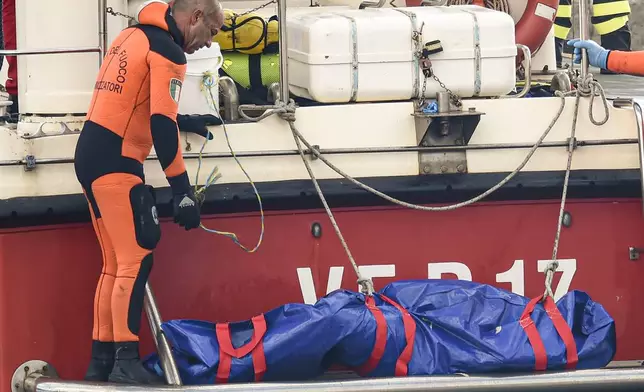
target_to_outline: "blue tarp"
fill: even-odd
[[[530,299],[489,285],[457,280],[415,280],[392,283],[373,295],[371,310],[363,294],[344,290],[333,291],[313,305],[289,304],[273,309],[253,319],[230,324],[229,332],[220,324],[195,320],[172,320],[164,323],[163,328],[172,347],[182,380],[187,385],[222,382],[283,381],[311,379],[322,374],[333,365],[349,367],[366,376],[425,375],[452,374],[458,372],[470,373],[529,371],[535,370],[535,349],[524,328],[533,324],[543,345],[548,370],[563,369],[570,358],[563,341],[541,302],[537,303],[529,319],[520,320]],[[584,292],[570,291],[557,302],[556,307],[572,333],[578,369],[597,368],[607,365],[615,355],[616,341],[614,321],[602,306],[594,301]],[[162,375],[158,356],[154,353],[146,361],[146,366]],[[230,347],[226,347],[226,336],[230,336]]]

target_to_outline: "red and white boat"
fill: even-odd
[[[337,41],[337,62],[324,63],[322,45],[305,52],[303,40],[321,32],[316,20],[324,12],[344,13],[361,5],[350,0],[320,0],[319,4],[288,0],[288,17],[284,17],[285,2],[254,11],[262,15],[280,14],[280,34],[284,43],[282,77],[289,85],[269,88],[274,97],[309,95],[310,102],[295,109],[295,128],[322,156],[318,157],[303,145],[304,154],[361,273],[379,288],[397,279],[428,278],[461,279],[488,283],[532,298],[544,291],[544,272],[552,259],[561,207],[563,220],[556,256],[559,263],[552,285],[556,300],[571,289],[583,290],[606,308],[616,321],[618,347],[614,366],[639,366],[644,356],[644,315],[640,315],[639,291],[644,270],[644,216],[642,194],[642,115],[635,95],[613,97],[618,82],[630,89],[630,77],[615,76],[604,84],[608,98],[581,96],[576,114],[574,91],[565,97],[527,94],[532,82],[557,83],[562,92],[574,87],[598,87],[584,79],[588,69],[555,72],[552,22],[558,1],[515,1],[509,10],[518,32],[507,37],[491,21],[511,18],[502,12],[478,13],[481,42],[463,42],[464,58],[450,57],[449,37],[440,37],[446,53],[432,56],[435,74],[463,105],[456,108],[437,80],[427,79],[427,99],[437,99],[438,113],[418,112],[415,96],[398,100],[397,95],[419,94],[421,86],[404,73],[398,74],[391,63],[411,64],[412,43],[384,60],[351,51],[350,42]],[[100,387],[65,382],[44,388],[24,381],[26,373],[53,371],[66,380],[81,380],[90,354],[93,294],[101,266],[100,250],[72,164],[75,145],[94,86],[100,54],[129,20],[104,11],[134,15],[142,0],[16,0],[20,121],[0,128],[0,350],[0,392],[96,390]],[[234,233],[250,253],[229,238],[203,230],[186,232],[172,222],[167,183],[154,154],[145,164],[147,182],[155,187],[163,231],[150,281],[163,319],[190,318],[218,321],[244,319],[288,302],[312,303],[335,288],[357,289],[356,276],[303,161],[288,123],[275,113],[255,122],[239,117],[236,85],[224,76],[219,81],[221,108],[226,126],[210,127],[215,136],[199,154],[204,138],[191,134],[184,136],[184,154],[193,183],[200,163],[199,186],[216,165],[223,176],[207,189],[202,221],[207,228]],[[644,370],[605,370],[572,372],[569,381],[586,387],[593,377],[622,381],[623,385],[644,387]],[[437,212],[395,204],[363,189],[328,167],[321,157],[336,165],[342,172],[390,196],[418,206],[457,206]],[[360,11],[376,17],[390,17],[373,12],[407,4],[381,1]],[[373,390],[430,390],[390,380],[391,389],[371,380]],[[263,3],[250,1],[228,1],[223,7],[243,11]],[[515,77],[515,56],[524,57],[525,84]],[[142,329],[144,352],[156,350],[149,329]],[[407,18],[402,13],[390,27],[393,38],[382,45],[393,48],[396,29]],[[572,126],[576,122],[569,180],[565,185]],[[261,198],[262,213],[254,189],[228,148],[227,140]],[[331,18],[337,40],[351,35]],[[360,32],[370,31],[362,16],[352,14]],[[477,77],[472,72],[477,45],[482,65]],[[422,9],[449,10],[459,8],[426,4]],[[351,386],[331,383],[328,390],[350,390]],[[494,187],[519,168],[507,183]],[[499,57],[491,68],[487,56]],[[457,205],[487,193],[470,204]],[[245,113],[262,114],[245,106]],[[183,93],[195,102],[201,97]],[[553,123],[541,144],[535,145]],[[528,25],[535,33],[518,29]],[[495,390],[503,390],[503,377]],[[359,33],[360,44],[369,45]]]

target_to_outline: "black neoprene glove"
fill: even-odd
[[[199,227],[200,223],[200,208],[188,179],[187,174],[185,171],[182,175],[169,179],[173,194],[172,199],[174,222],[188,230]]]
[[[200,223],[200,209],[195,196],[191,189],[189,192],[181,194],[177,194],[173,196],[174,223],[177,223],[186,230],[190,230],[199,227]]]
[[[222,125],[222,121],[214,115],[181,115],[180,113],[177,117],[177,122],[179,130],[183,132],[194,133],[202,136],[203,137],[208,137],[209,141],[213,139],[213,135],[208,131],[207,126],[212,125]]]

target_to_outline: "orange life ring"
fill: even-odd
[[[559,0],[528,0],[525,10],[521,18],[515,26],[515,40],[517,44],[522,44],[527,46],[533,55],[539,49],[544,42],[552,28],[558,8]],[[519,51],[517,57],[517,64],[523,60],[523,53]]]
[[[522,44],[527,46],[533,54],[542,46],[554,23],[559,4],[559,0],[527,0],[526,8],[522,16],[515,26],[515,40],[517,44]],[[406,0],[406,6],[410,7],[419,6],[422,0]],[[518,50],[517,59],[517,65],[523,60],[523,53]],[[481,3],[474,0],[474,4]]]

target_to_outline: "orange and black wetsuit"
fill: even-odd
[[[644,51],[635,51],[629,52],[625,51],[611,50],[608,55],[607,62],[607,69],[613,72],[638,76],[644,76]]]
[[[179,132],[176,120],[180,94],[186,68],[186,58],[183,49],[183,39],[167,4],[153,1],[139,12],[139,24],[122,31],[107,52],[98,75],[86,120],[77,144],[75,156],[75,170],[89,204],[92,220],[103,254],[103,267],[95,293],[92,360],[85,379],[96,381],[124,381],[131,380],[142,383],[159,382],[142,368],[139,356],[138,338],[146,282],[153,263],[152,252],[160,239],[160,228],[152,190],[144,184],[143,164],[153,146],[172,190],[176,222],[189,229],[199,226],[199,210],[192,191],[181,152]],[[112,372],[114,358],[117,363]]]

